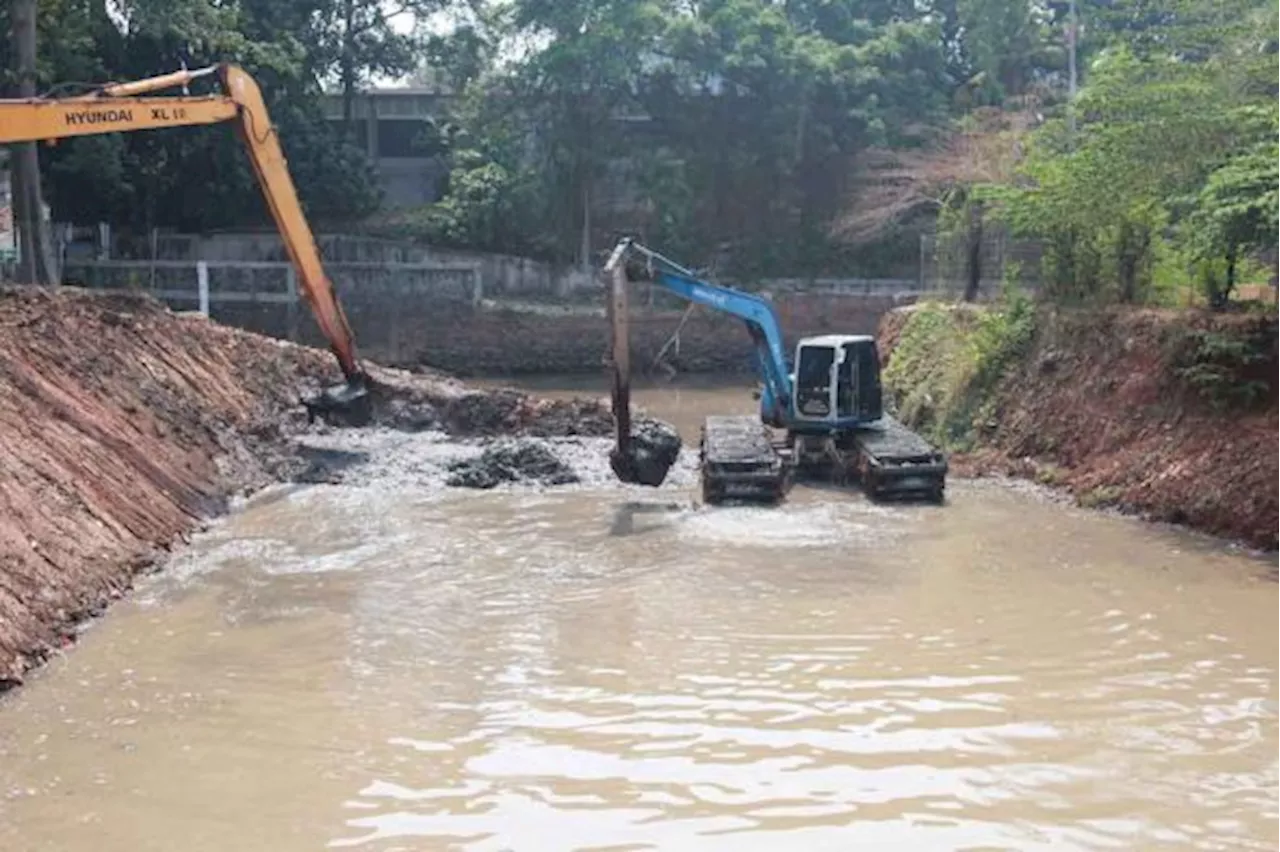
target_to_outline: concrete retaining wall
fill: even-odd
[[[411,261],[382,263],[346,258],[326,265],[364,357],[395,366],[428,365],[466,376],[509,374],[594,372],[601,369],[608,338],[601,285],[563,297],[521,298],[484,292],[475,267],[419,265]],[[90,262],[68,265],[68,280],[94,288],[142,290],[181,310],[197,310],[202,305],[196,282],[203,275],[209,315],[217,321],[276,337],[322,346],[326,345],[309,311],[299,299],[292,270],[281,261],[225,261]],[[686,304],[665,291],[638,282],[632,292],[633,363],[644,372],[680,328],[664,360],[678,370],[688,372],[749,372],[755,369],[750,338],[741,320],[698,307],[686,316]],[[873,334],[883,313],[915,300],[915,294],[868,290],[776,291],[772,295],[789,348],[800,336],[833,332]]]
[[[427,365],[466,376],[592,372],[600,369],[608,342],[603,290],[559,302],[477,298],[474,270],[402,266],[392,270],[355,264],[335,264],[328,266],[362,355],[391,366]],[[632,357],[638,371],[649,367],[679,329],[678,339],[668,347],[666,361],[682,372],[742,372],[755,370],[749,335],[740,320],[698,307],[686,317],[686,305],[674,298],[649,298],[653,289],[638,283],[632,293]],[[209,315],[216,321],[279,338],[325,347],[318,326],[300,299],[288,265],[261,262],[253,265],[207,265]],[[873,334],[881,317],[892,308],[915,301],[913,296],[874,296],[852,293],[780,293],[773,297],[789,348],[802,335],[830,333]],[[195,268],[172,261],[151,273],[124,262],[77,266],[74,280],[90,288],[141,290],[182,311],[200,311]]]
[[[355,293],[342,297],[362,351],[371,358],[398,365],[424,364],[463,376],[591,372],[601,371],[608,342],[608,327],[602,311],[536,311],[465,304],[404,305],[389,312],[367,305]],[[681,372],[749,373],[755,370],[751,341],[741,320],[699,308],[681,325],[682,311],[652,310],[634,308],[631,328],[633,364],[638,371],[646,370],[679,327],[679,342],[670,347],[665,359]],[[914,298],[852,297],[794,294],[777,300],[778,313],[790,348],[800,336],[824,333],[874,333],[881,315]],[[304,319],[302,339],[317,346],[323,344],[313,320]],[[246,327],[253,327],[253,319],[244,317]]]

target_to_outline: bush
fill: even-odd
[[[1026,352],[1034,337],[1037,325],[1034,303],[1017,293],[991,309],[968,306],[947,307],[936,303],[923,303],[910,313],[884,374],[885,389],[901,420],[950,450],[970,450],[979,430],[996,417],[995,392],[1001,380]]]
[[[1192,328],[1179,335],[1173,350],[1172,372],[1194,393],[1216,410],[1250,409],[1276,396],[1276,324],[1274,318],[1262,320],[1248,328]]]
[[[1013,293],[999,306],[981,313],[969,343],[974,365],[973,384],[986,388],[997,382],[1014,362],[1025,354],[1034,337],[1036,329],[1036,316],[1034,304],[1024,293]]]

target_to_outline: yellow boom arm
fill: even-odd
[[[323,269],[317,245],[302,210],[277,135],[256,82],[238,66],[225,64],[192,71],[181,71],[137,81],[106,85],[86,95],[57,99],[0,100],[0,144],[77,136],[211,124],[234,120],[287,251],[299,275],[303,294],[350,383],[364,380],[357,362],[354,339],[333,287]],[[221,95],[142,97],[146,93],[187,84],[194,79],[215,73],[221,84]]]

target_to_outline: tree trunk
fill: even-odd
[[[962,301],[969,302],[976,301],[980,292],[982,272],[981,253],[983,241],[983,211],[981,202],[969,202],[967,214],[967,279]]]
[[[343,11],[344,16],[343,27],[343,38],[340,59],[340,82],[342,90],[343,116],[344,132],[349,139],[354,134],[354,105],[356,84],[355,63],[355,0],[344,0]]]
[[[41,190],[37,147],[35,141],[12,145],[12,180],[13,208],[22,261],[19,266],[18,280],[23,283],[52,286],[60,282],[49,226],[43,215],[43,198]],[[36,0],[13,0],[11,12],[13,50],[18,78],[17,97],[34,98],[36,93]]]
[[[1229,249],[1227,255],[1226,281],[1213,307],[1217,310],[1225,309],[1228,305],[1236,284],[1238,255],[1237,247],[1233,244]]]
[[[582,189],[582,220],[580,240],[580,264],[583,274],[589,274],[591,270],[591,209],[592,197],[590,172],[583,176]]]
[[[1120,301],[1124,304],[1131,304],[1136,300],[1137,259],[1134,247],[1135,237],[1133,227],[1130,222],[1126,221],[1121,223],[1118,241],[1118,258],[1120,286]]]
[[[1227,308],[1237,278],[1238,250],[1235,245],[1231,245],[1227,250],[1224,258],[1226,262],[1225,280],[1219,276],[1219,271],[1211,266],[1201,271],[1202,279],[1201,283],[1209,308],[1214,311],[1221,311]]]

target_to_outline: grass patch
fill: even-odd
[[[971,451],[982,436],[997,427],[1000,415],[996,389],[1009,370],[1017,365],[1033,343],[1037,327],[1036,307],[1026,298],[1017,294],[994,306],[950,305],[934,302],[920,302],[908,316],[883,377],[888,400],[901,421],[950,451]]]
[[[1067,473],[1064,469],[1052,464],[1037,465],[1034,476],[1034,480],[1041,485],[1050,486],[1056,486],[1062,483]]]
[[[1080,495],[1077,499],[1078,504],[1084,508],[1095,509],[1116,506],[1123,491],[1119,487],[1111,486],[1100,486]]]

